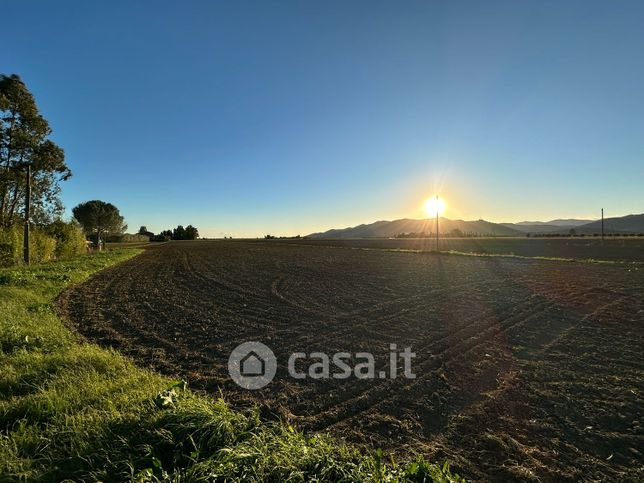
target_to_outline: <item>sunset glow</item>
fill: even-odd
[[[428,216],[433,217],[440,215],[445,211],[445,202],[440,198],[436,196],[428,198],[425,202],[424,207],[426,212]]]

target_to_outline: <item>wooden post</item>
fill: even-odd
[[[23,249],[24,263],[29,266],[30,262],[30,250],[29,246],[30,224],[31,196],[31,167],[28,163],[27,168],[27,178],[26,182],[25,203],[24,235],[23,238]]]
[[[601,212],[601,238],[603,244],[604,238],[604,210],[602,207]]]

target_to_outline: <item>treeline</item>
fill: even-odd
[[[456,228],[444,233],[439,233],[440,237],[459,237],[457,238],[482,237],[494,236],[496,235],[478,233],[472,232],[465,232],[457,228]],[[422,232],[414,233],[415,232],[407,233],[400,233],[395,235],[394,238],[433,238],[437,235],[433,232],[426,232]]]
[[[0,75],[0,266],[6,266],[20,263],[24,255],[24,232],[25,224],[29,229],[29,251],[31,261],[36,262],[73,255],[85,251],[85,237],[79,223],[62,221],[63,207],[60,198],[60,182],[68,179],[73,175],[65,162],[64,151],[49,138],[52,131],[47,121],[39,112],[35,100],[18,75]]]
[[[122,236],[127,227],[118,209],[110,203],[98,200],[93,200],[81,203],[73,209],[73,221],[63,222],[63,207],[60,197],[60,183],[71,178],[72,172],[66,164],[64,151],[49,138],[52,132],[48,122],[40,113],[33,96],[18,75],[0,75],[0,266],[9,266],[25,261],[38,262],[85,253],[91,247],[88,238],[96,249],[101,249],[107,239]]]
[[[271,239],[300,239],[301,237],[300,235],[290,236],[276,236],[278,237],[268,234],[263,237],[268,240]],[[233,238],[231,237],[230,237],[231,239]]]
[[[162,231],[159,234],[155,234],[147,230],[146,226],[141,226],[138,233],[140,235],[148,236],[150,241],[159,241],[182,240],[195,240],[199,238],[199,233],[197,228],[191,225],[186,226],[185,229],[182,225],[178,225],[177,227],[171,230],[170,229]]]

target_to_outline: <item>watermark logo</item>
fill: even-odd
[[[347,379],[351,377],[358,379],[383,379],[387,378],[394,379],[400,375],[411,380],[417,376],[412,372],[411,361],[416,355],[409,346],[400,352],[395,344],[390,344],[389,363],[388,371],[382,370],[376,372],[376,363],[374,355],[369,352],[358,352],[354,354],[347,352],[340,352],[330,355],[320,352],[313,352],[309,354],[298,352],[291,354],[288,360],[288,370],[289,376],[295,379]]]
[[[401,376],[412,380],[417,376],[412,372],[411,361],[416,355],[409,346],[401,350],[394,344],[389,344],[388,371],[382,370],[376,372],[376,364],[373,354],[366,352],[359,352],[354,354],[347,352],[340,352],[330,355],[320,352],[312,352],[308,354],[301,352],[295,352],[289,356],[287,366],[289,376],[294,379],[346,379],[352,377],[359,379],[382,379],[389,378],[394,379]],[[262,388],[271,382],[276,373],[277,367],[276,357],[270,348],[259,342],[245,342],[234,349],[229,358],[228,367],[231,378],[241,387],[253,390]]]
[[[277,367],[277,361],[275,356],[271,349],[260,342],[254,341],[250,341],[239,345],[232,352],[229,357],[228,364],[229,373],[234,382],[243,388],[252,390],[261,389],[271,382],[276,373]]]

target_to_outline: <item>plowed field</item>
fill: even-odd
[[[458,473],[474,479],[644,479],[642,411],[644,407],[644,266],[563,262],[494,257],[477,257],[265,243],[261,242],[173,242],[147,249],[143,255],[101,273],[68,292],[59,300],[62,313],[80,333],[99,344],[115,347],[141,364],[188,380],[191,385],[218,395],[218,388],[233,405],[260,404],[266,417],[279,416],[308,431],[325,430],[355,442],[405,455],[417,452],[439,461],[447,458]],[[372,352],[376,358],[376,370],[388,370],[390,344],[411,348],[417,355],[411,366],[417,378],[320,380],[289,378],[285,363],[292,352]],[[275,352],[279,363],[276,379],[263,390],[243,390],[228,378],[228,354],[241,342],[261,340]]]

